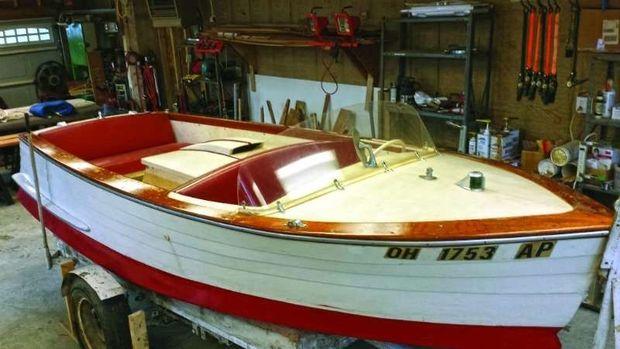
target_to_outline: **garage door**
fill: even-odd
[[[33,80],[37,68],[41,63],[52,60],[62,62],[62,58],[57,42],[57,36],[53,28],[54,22],[50,17],[46,19],[35,19],[11,21],[0,21],[0,95],[10,108],[34,104],[37,100]]]

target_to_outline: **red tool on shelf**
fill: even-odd
[[[308,14],[306,14],[307,21],[308,27],[310,31],[315,37],[320,38],[325,34],[327,27],[329,23],[328,17],[322,16],[317,15],[316,11],[322,9],[322,7],[313,7]]]
[[[204,54],[217,55],[221,53],[223,49],[224,43],[220,40],[216,40],[204,38],[200,38],[194,47],[194,51],[196,55],[200,54]]]
[[[360,25],[361,21],[359,16],[353,16],[349,14],[346,10],[352,8],[352,6],[346,6],[339,12],[334,14],[334,18],[336,22],[336,30],[338,35],[342,36],[353,37],[355,36]]]

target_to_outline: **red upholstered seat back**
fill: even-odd
[[[147,114],[141,115],[112,117],[73,124],[42,132],[40,136],[51,143],[68,152],[85,160],[90,160],[157,146],[175,142],[175,138],[170,121],[165,114]]]
[[[342,141],[330,141],[303,143],[273,150],[239,161],[213,173],[194,183],[180,190],[179,193],[184,195],[205,200],[233,204],[244,203],[248,206],[261,206],[262,199],[268,204],[273,202],[285,195],[285,191],[276,174],[276,170],[299,159],[328,150],[334,151],[340,167],[344,167],[359,161],[352,143],[349,139]],[[261,193],[256,193],[257,189]]]

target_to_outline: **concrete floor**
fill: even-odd
[[[59,291],[60,281],[58,266],[51,270],[47,270],[40,241],[40,231],[36,221],[18,204],[0,207],[0,349],[27,349],[34,348],[65,349],[78,348],[61,325],[66,319],[64,303]],[[151,348],[170,348],[181,349],[200,348],[217,349],[226,347],[211,339],[204,341],[193,335],[188,327],[177,323],[167,325],[159,325],[149,328]],[[585,309],[580,309],[568,327],[560,332],[560,337],[564,348],[571,349],[590,348],[595,329],[598,314]],[[351,348],[363,346],[354,344]],[[607,347],[612,348],[611,341]]]

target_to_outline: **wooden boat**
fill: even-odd
[[[46,227],[71,248],[126,281],[168,297],[235,316],[321,333],[439,348],[560,348],[557,332],[572,319],[595,274],[613,219],[608,209],[563,186],[508,166],[454,154],[437,152],[417,114],[407,115],[408,128],[399,134],[382,127],[382,133],[401,140],[384,141],[344,136],[304,129],[168,113],[149,113],[86,121],[41,131],[32,135]],[[20,173],[14,176],[20,187],[19,200],[36,218],[37,210],[32,166],[23,160]],[[472,171],[480,171],[485,177],[485,191],[468,190],[461,180]],[[21,158],[29,157],[28,137],[21,137]]]

